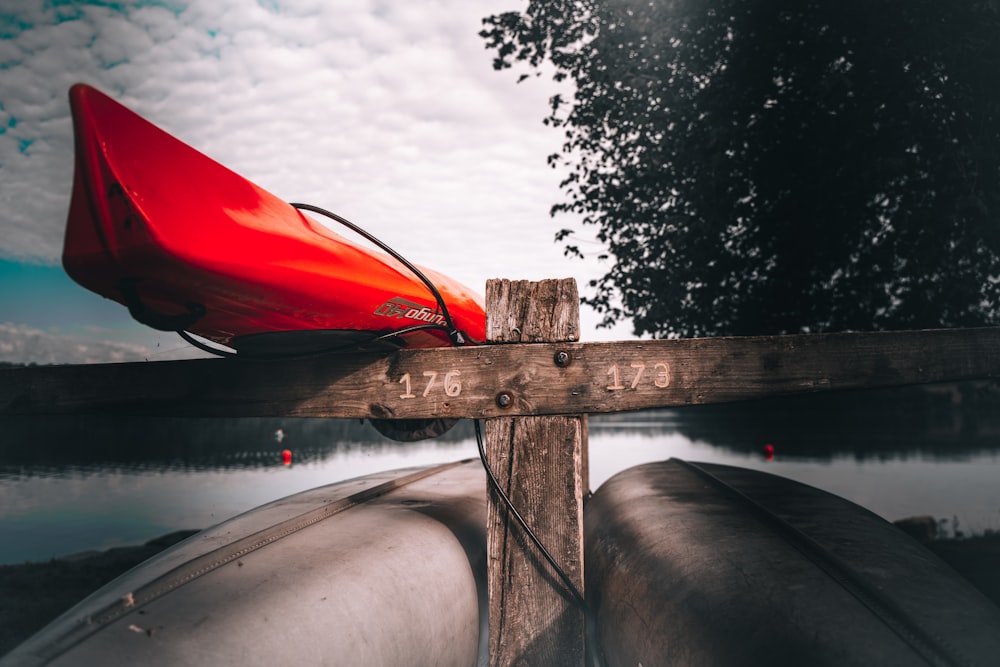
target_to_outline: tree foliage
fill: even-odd
[[[945,2],[933,0],[531,0],[526,10],[487,17],[482,35],[496,55],[495,68],[521,67],[524,76],[546,72],[575,84],[572,98],[554,97],[548,122],[566,133],[562,153],[549,158],[568,165],[563,202],[552,207],[594,225],[614,264],[585,299],[611,322],[631,317],[637,334],[685,336],[976,325],[997,323],[1000,295],[1000,1]],[[557,235],[568,253],[580,253],[568,228]]]

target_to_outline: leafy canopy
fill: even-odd
[[[482,35],[495,54],[495,68],[521,67],[523,74],[548,72],[575,85],[571,100],[555,95],[547,122],[566,132],[562,153],[548,159],[567,165],[563,202],[552,207],[594,226],[614,264],[584,300],[605,315],[605,324],[630,317],[638,334],[681,336],[980,325],[997,323],[1000,287],[1000,4],[997,0],[950,2],[935,0],[531,0],[526,10],[487,17]],[[570,229],[556,234],[569,254],[581,254]]]

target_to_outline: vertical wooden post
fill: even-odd
[[[488,463],[513,504],[579,591],[583,593],[582,513],[586,479],[586,415],[492,418],[486,421],[486,450]],[[584,613],[562,582],[511,515],[498,494],[489,489],[487,534],[490,648],[491,665],[584,665]],[[577,341],[579,337],[579,297],[574,279],[534,281],[489,280],[486,287],[487,337],[490,343],[512,343]],[[498,404],[519,402],[516,386],[498,388]],[[573,363],[569,358],[553,359],[553,365]]]

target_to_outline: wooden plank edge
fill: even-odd
[[[582,413],[603,413],[744,400],[773,396],[1000,377],[1000,327],[890,332],[605,342],[524,343],[401,351],[394,354],[262,361],[220,359],[83,365],[32,366],[0,369],[0,414],[120,414],[198,416],[275,416],[407,419],[437,417],[469,418]]]

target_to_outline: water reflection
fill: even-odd
[[[860,461],[915,457],[945,460],[961,459],[1000,450],[1000,396],[992,386],[980,382],[951,385],[809,395],[722,405],[696,406],[674,411],[657,411],[611,415],[593,423],[593,427],[657,437],[665,432],[679,432],[692,441],[710,443],[713,447],[740,455],[763,454],[766,445],[771,443],[777,456],[787,459],[830,461],[848,456]]]
[[[86,415],[47,417],[0,417],[0,480],[32,476],[70,476],[95,472],[222,470],[265,468],[282,463],[284,449],[294,451],[295,464],[307,464],[354,452],[375,456],[391,451],[406,450],[410,445],[389,441],[361,420],[281,419],[263,418],[205,419],[124,417],[110,418]],[[473,434],[471,422],[460,424],[433,442],[446,445],[469,440]]]
[[[38,438],[32,452],[20,449],[10,459],[4,454],[4,474],[0,479],[0,565],[142,542],[178,530],[207,527],[276,498],[337,481],[384,470],[468,458],[476,454],[472,438],[400,444],[367,434],[355,423],[285,422],[286,437],[280,447],[271,438],[274,428],[260,429],[261,424],[232,423],[214,424],[199,419],[185,425],[150,422],[150,436],[132,432],[134,424],[110,426],[86,419],[85,424],[115,438],[127,438],[125,443],[101,440],[99,450],[107,458],[95,459],[78,449]],[[55,429],[45,428],[46,433],[62,435],[62,429],[73,427],[71,421]],[[283,449],[293,451],[292,462],[284,465]],[[181,437],[188,429],[192,435],[190,442]]]
[[[477,456],[471,423],[466,421],[436,440],[413,443],[391,442],[359,420],[106,418],[90,417],[0,418],[0,563],[45,559],[74,552],[140,542],[174,530],[204,527],[284,495],[367,473]],[[646,461],[675,457],[759,468],[806,482],[853,500],[890,519],[925,513],[972,531],[1000,529],[1000,414],[996,392],[971,384],[948,389],[848,393],[739,404],[590,417],[590,483],[594,489],[615,472]]]

